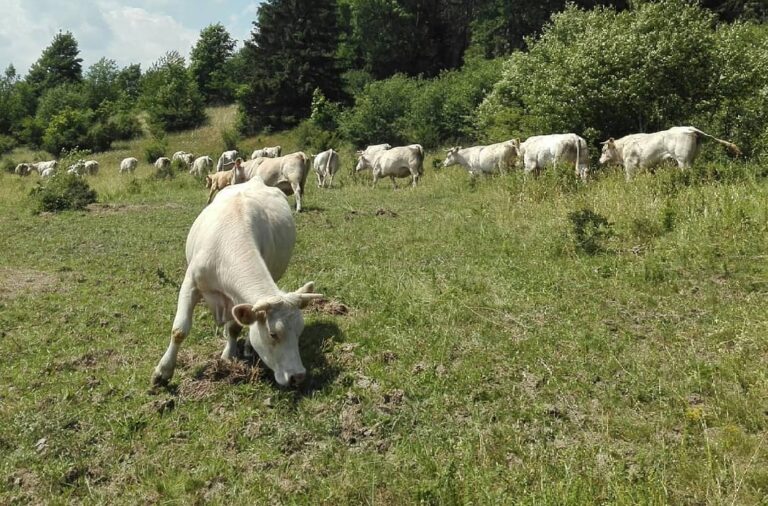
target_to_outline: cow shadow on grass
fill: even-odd
[[[329,385],[333,383],[341,371],[340,367],[330,364],[327,359],[329,344],[334,343],[344,342],[345,338],[342,330],[331,320],[318,320],[306,326],[300,340],[300,349],[303,363],[308,373],[305,383],[295,391],[298,397],[310,395],[314,392],[325,389]]]

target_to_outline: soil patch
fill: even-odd
[[[48,273],[27,269],[21,269],[6,267],[0,267],[0,300],[9,300],[25,294],[32,294],[51,291],[59,284],[59,280],[54,276]]]
[[[350,308],[339,301],[330,299],[314,299],[308,306],[308,310],[320,313],[337,316],[341,316],[349,314]]]
[[[157,205],[141,204],[121,204],[99,203],[95,203],[87,206],[86,209],[93,214],[112,214],[126,212],[143,212],[154,209],[178,209],[182,207],[181,205],[173,203],[169,203]]]

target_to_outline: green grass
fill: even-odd
[[[367,177],[351,178],[351,147],[342,151],[343,169],[332,190],[319,190],[310,178],[305,211],[296,217],[299,241],[281,287],[292,290],[311,279],[330,298],[348,305],[349,315],[308,312],[301,354],[311,376],[303,391],[280,390],[265,376],[215,363],[224,345],[207,310],[199,306],[170,391],[149,392],[149,376],[168,344],[178,288],[185,270],[183,246],[187,231],[207,199],[202,185],[185,174],[160,182],[144,162],[134,177],[117,175],[119,159],[140,152],[144,139],[94,157],[101,162],[101,174],[90,179],[103,205],[91,211],[34,215],[27,195],[35,180],[0,174],[0,288],[0,503],[139,503],[466,504],[765,504],[768,499],[767,401],[768,185],[757,165],[702,165],[686,176],[666,169],[625,184],[622,174],[607,171],[585,186],[551,170],[537,181],[518,174],[482,179],[470,188],[467,174],[459,169],[433,170],[431,155],[420,187],[393,191],[386,180],[373,190]],[[230,109],[219,109],[204,129],[169,136],[169,149],[217,154]],[[609,221],[594,238],[600,248],[584,250],[569,215],[587,209]],[[285,153],[298,148],[289,134],[242,141],[246,148],[282,143]]]

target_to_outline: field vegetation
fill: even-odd
[[[768,187],[761,164],[701,162],[685,174],[669,167],[626,183],[619,171],[601,171],[586,185],[575,180],[567,166],[528,180],[520,172],[470,182],[460,168],[435,169],[435,154],[428,155],[423,183],[415,189],[371,188],[369,176],[352,177],[351,145],[342,150],[343,171],[330,191],[308,185],[305,212],[297,215],[298,244],[281,288],[293,288],[312,278],[328,300],[309,311],[300,349],[310,377],[301,390],[280,390],[258,364],[226,364],[217,359],[224,345],[207,310],[199,306],[171,388],[150,391],[149,376],[166,346],[184,268],[184,239],[207,196],[202,184],[186,174],[159,181],[141,155],[151,137],[118,143],[114,151],[96,154],[102,171],[87,180],[99,197],[86,211],[35,214],[34,179],[0,174],[0,229],[5,239],[0,255],[0,472],[0,503],[176,503],[557,504],[764,504],[768,498],[766,305],[768,297]],[[235,118],[234,108],[211,109],[209,126],[166,136],[167,149],[216,155]],[[294,133],[240,139],[241,149],[281,143],[287,153],[299,147]],[[142,161],[135,176],[117,175],[118,160],[133,154]]]

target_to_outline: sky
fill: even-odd
[[[206,1],[180,0],[0,0],[0,72],[10,64],[14,65],[18,74],[24,76],[59,31],[71,31],[78,43],[84,71],[102,57],[115,60],[120,67],[139,62],[143,71],[170,50],[176,50],[186,58],[199,37],[200,31],[208,25],[221,22],[241,48],[243,41],[249,38],[260,0],[210,0]]]

